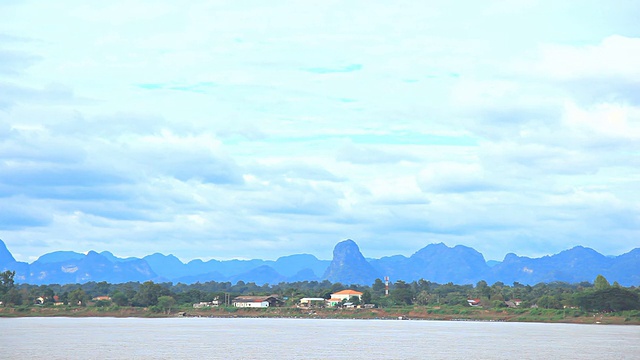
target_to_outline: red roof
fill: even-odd
[[[349,289],[345,289],[347,290],[343,290],[336,293],[331,294],[333,295],[361,295],[364,293]]]

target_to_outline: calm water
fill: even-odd
[[[562,359],[640,359],[640,326],[619,326],[513,323],[368,320],[256,319],[178,318],[163,319],[112,318],[0,318],[0,359],[42,358],[47,359],[254,359],[262,358],[283,359]]]

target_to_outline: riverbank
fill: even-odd
[[[154,312],[148,308],[126,307],[56,307],[52,306],[46,307],[34,306],[30,307],[0,308],[0,317],[133,317],[146,318],[187,317],[227,317],[250,318],[304,318],[327,319],[371,319],[469,321],[526,322],[558,323],[640,325],[640,311],[635,311],[616,313],[585,313],[573,309],[561,310],[539,309],[512,309],[494,310],[478,308],[456,307],[418,307],[371,309],[344,309],[328,308],[308,309],[288,307],[258,309],[225,307],[200,309],[186,308],[176,308],[168,312]]]

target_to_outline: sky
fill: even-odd
[[[375,258],[399,254],[408,256],[432,242],[474,247],[488,259],[501,260],[508,253],[537,257],[584,245],[607,255],[618,255],[640,246],[640,28],[637,21],[640,4],[635,0],[581,1],[294,1],[7,1],[0,2],[0,237],[18,260],[31,262],[49,251],[110,251],[117,256],[143,256],[158,252],[183,259],[270,259],[306,252],[330,260],[334,245],[345,239],[354,239],[366,257]]]

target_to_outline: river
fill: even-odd
[[[233,318],[173,318],[153,319],[131,318],[0,318],[0,357],[4,359],[42,358],[47,359],[314,359],[596,359],[640,359],[640,326],[588,325],[488,322],[367,320],[259,319]]]

